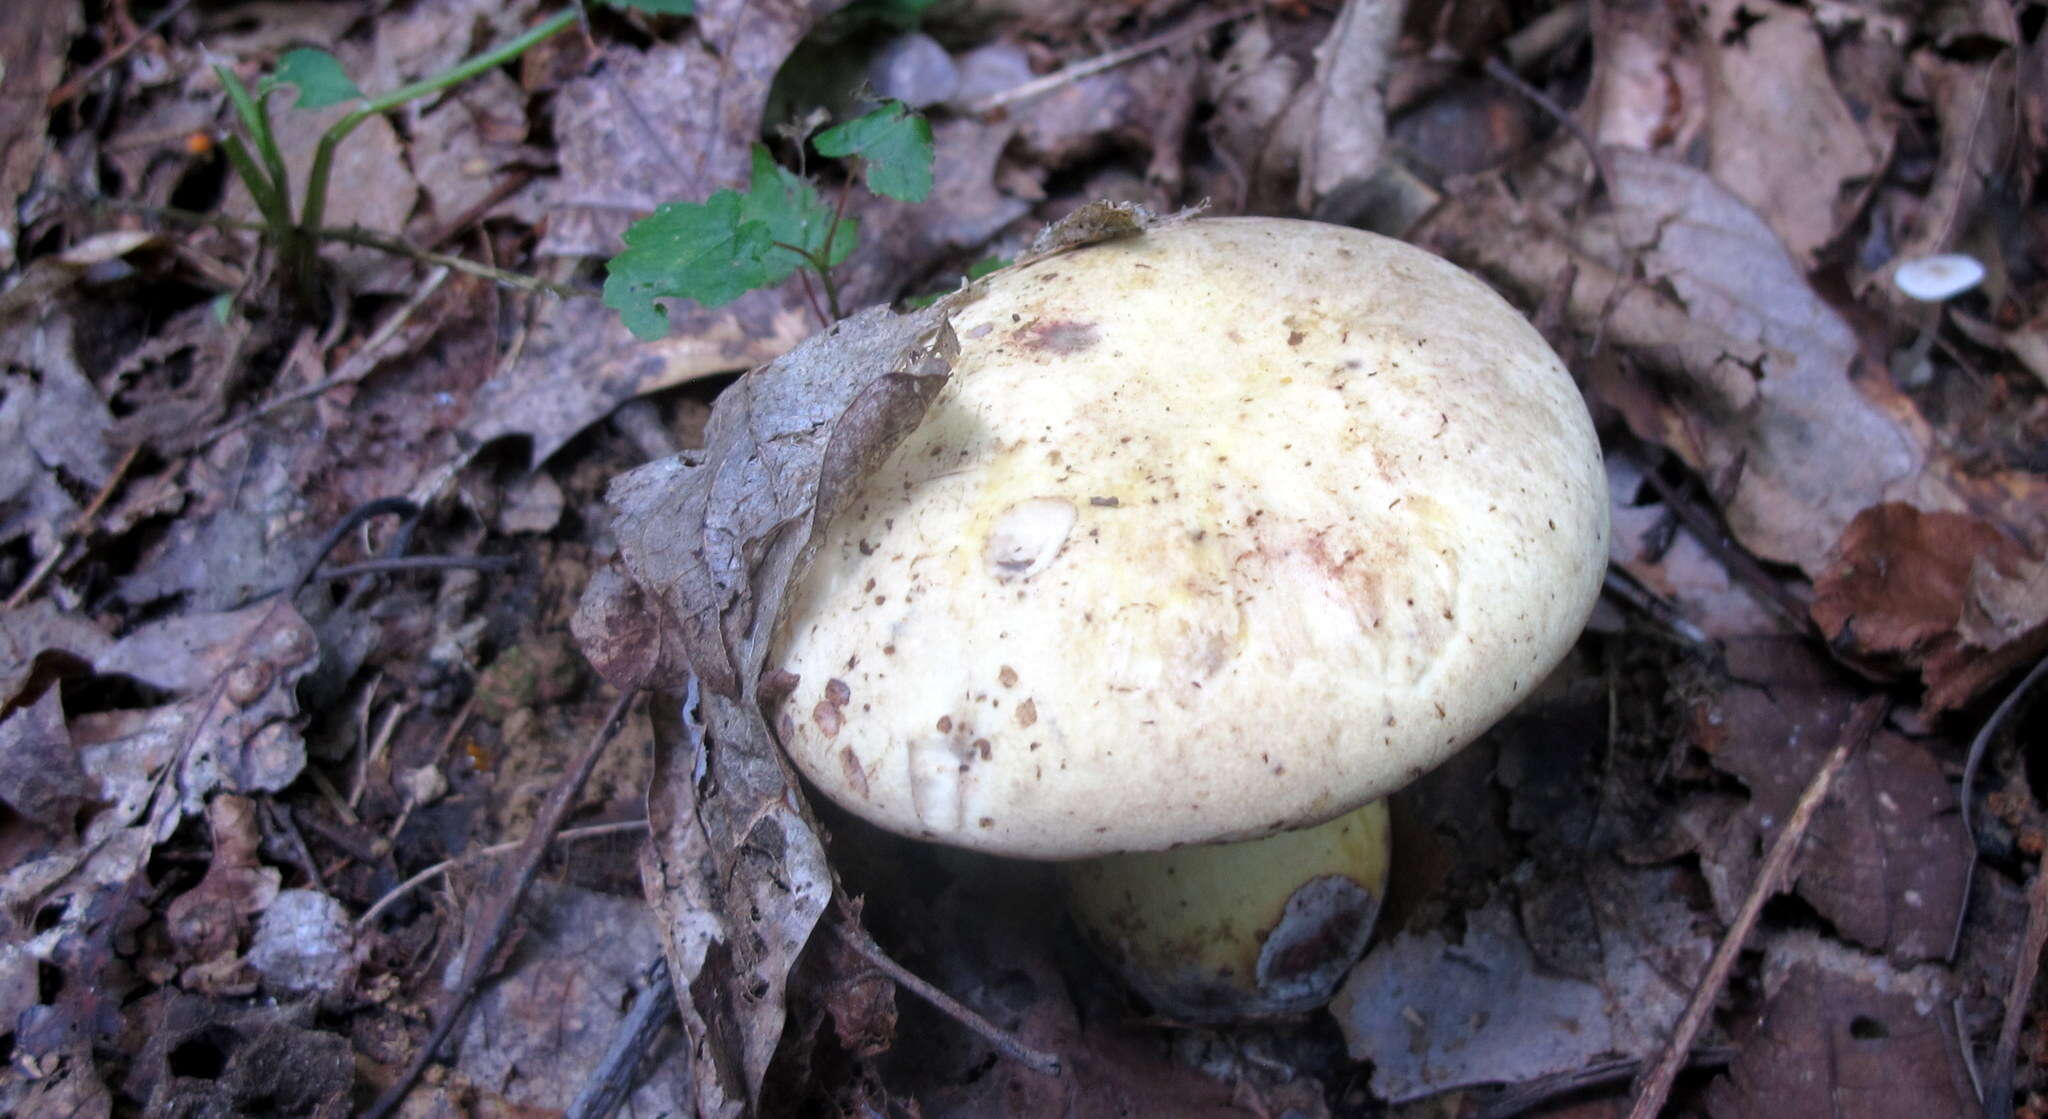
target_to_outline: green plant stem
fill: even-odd
[[[469,59],[452,68],[367,101],[364,105],[349,113],[322,134],[310,172],[302,214],[303,225],[316,229],[323,220],[328,181],[336,146],[370,116],[382,114],[418,98],[453,86],[516,58],[526,50],[569,27],[580,17],[574,6],[540,24],[527,33]]]
[[[257,164],[240,137],[230,134],[225,140],[223,147],[231,164],[249,192],[254,203],[264,218],[267,231],[278,237],[292,225],[287,208],[288,202]]]
[[[533,292],[545,292],[566,298],[590,298],[595,293],[524,274],[487,265],[466,258],[423,249],[402,240],[351,227],[307,230],[309,238],[318,241],[330,240],[357,245],[474,275],[512,289]],[[269,225],[171,207],[161,207],[108,198],[100,205],[183,224],[260,233],[270,232]]]
[[[289,201],[290,195],[288,170],[275,140],[274,132],[264,102],[258,99],[235,74],[224,66],[215,65],[215,73],[267,171],[264,180],[282,203],[278,208],[285,226],[291,222]],[[254,194],[257,176],[244,172],[239,165],[237,169]]]
[[[826,262],[830,256],[820,256],[788,242],[776,241],[772,245],[797,255],[819,278],[823,287],[830,317],[824,325],[829,325],[844,317],[841,311],[837,297],[837,290]],[[827,247],[831,237],[828,232]]]

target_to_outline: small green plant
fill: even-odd
[[[506,63],[578,21],[580,6],[573,6],[523,34],[434,75],[373,98],[366,95],[346,73],[332,54],[314,48],[288,51],[274,73],[262,79],[253,90],[223,65],[214,67],[246,137],[230,133],[223,145],[233,170],[247,188],[283,264],[309,299],[317,288],[314,260],[324,215],[334,155],[339,144],[367,119],[447,88]],[[328,128],[319,139],[296,216],[287,171],[267,107],[269,96],[287,84],[298,89],[297,109],[315,109],[357,100],[364,102]],[[695,0],[603,0],[616,6],[669,15],[691,15]]]
[[[720,306],[749,291],[778,284],[803,267],[817,275],[826,300],[819,317],[837,320],[842,315],[832,271],[858,245],[858,221],[844,216],[848,190],[841,189],[836,204],[826,205],[812,181],[777,164],[764,146],[755,145],[748,191],[721,190],[702,202],[666,204],[625,231],[626,249],[610,260],[603,299],[641,340],[661,339],[669,329],[667,312],[657,299],[687,299],[708,307]],[[928,121],[892,100],[873,111],[816,134],[810,146],[822,156],[854,160],[867,190],[906,202],[922,202],[932,190],[933,138]]]

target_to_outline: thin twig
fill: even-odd
[[[1551,117],[1585,149],[1603,191],[1612,194],[1612,178],[1607,172],[1604,158],[1596,142],[1575,117],[1544,92],[1528,82],[1509,65],[1498,57],[1489,57],[1484,64],[1484,72],[1490,77],[1533,103]]]
[[[512,289],[530,292],[544,292],[566,298],[594,298],[599,293],[484,264],[464,257],[427,250],[396,237],[354,227],[323,227],[305,231],[314,240],[351,244],[473,275]],[[270,233],[269,224],[110,198],[97,201],[102,206],[188,225],[199,225],[239,232]]]
[[[191,4],[192,0],[176,0],[155,16],[135,35],[92,62],[79,74],[53,91],[46,100],[46,109],[53,110],[76,96],[105,69],[124,58],[136,47],[154,35]]]
[[[1843,726],[1836,743],[1806,787],[1774,841],[1749,892],[1673,1030],[1672,1035],[1642,1083],[1629,1114],[1629,1119],[1657,1119],[1679,1071],[1684,1067],[1693,1044],[1727,979],[1767,900],[1783,888],[1803,838],[1832,783],[1856,748],[1873,733],[1889,707],[1884,696],[1872,696],[1856,706]]]
[[[659,956],[643,970],[645,980],[625,1018],[621,1021],[606,1052],[568,1108],[564,1119],[610,1119],[637,1085],[639,1068],[678,1013],[674,987],[664,959]]]
[[[207,435],[207,442],[217,441],[221,437],[293,403],[323,394],[331,389],[356,382],[371,371],[384,356],[384,348],[410,318],[445,281],[451,271],[446,268],[437,268],[417,285],[409,299],[382,322],[333,375],[262,404],[243,415],[220,425]]]
[[[1261,7],[1257,4],[1248,4],[1185,24],[1116,50],[1063,67],[1058,70],[972,102],[966,108],[967,112],[979,115],[1046,94],[1063,86],[1107,70],[1208,31],[1214,28],[1255,14]]]
[[[369,770],[376,759],[382,754],[394,732],[399,721],[411,707],[402,700],[390,707],[378,733],[357,751],[357,764],[347,805],[353,810],[360,810],[361,800],[367,787]]]
[[[1509,1086],[1482,1105],[1472,1119],[1509,1119],[1540,1107],[1562,1096],[1627,1081],[1647,1063],[1641,1058],[1619,1058]],[[1732,1061],[1737,1051],[1727,1047],[1714,1047],[1695,1050],[1689,1054],[1688,1065],[1694,1068],[1722,1068]]]
[[[1662,625],[1674,635],[1690,645],[1711,649],[1714,640],[1675,607],[1620,568],[1610,568],[1604,578],[1602,589]]]
[[[68,553],[72,544],[89,529],[135,461],[140,449],[140,445],[127,449],[110,473],[107,480],[89,503],[72,521],[62,538],[4,603],[4,609],[12,610],[20,606],[42,583]]]
[[[1641,473],[1666,505],[1696,539],[1734,576],[1802,636],[1817,639],[1819,635],[1806,606],[1766,571],[1758,560],[1735,544],[1726,532],[1705,509],[1688,499],[1662,477],[1653,465]]]
[[[1953,961],[1960,947],[1978,858],[1978,846],[1973,816],[1974,790],[1980,766],[1997,731],[2012,717],[2020,702],[2048,672],[2048,657],[2044,657],[2005,697],[1980,729],[1970,746],[1958,792],[1962,822],[1968,844],[1963,886],[1947,959]]]
[[[857,921],[843,919],[834,923],[834,929],[850,948],[896,982],[979,1035],[1003,1056],[1036,1072],[1049,1076],[1059,1076],[1062,1066],[1059,1056],[1032,1047],[905,968],[888,956]]]
[[[425,570],[470,569],[498,572],[511,571],[518,567],[518,559],[508,556],[436,556],[421,555],[395,557],[371,560],[319,571],[310,582],[324,582],[346,579],[367,574]]]
[[[2048,944],[2048,865],[2037,865],[2028,893],[2028,918],[2006,999],[2001,1027],[1981,1101],[1987,1119],[2008,1119],[2013,1113],[2012,1101],[2017,1051],[2023,1019],[2031,1004],[2044,944]],[[1967,1052],[1968,1042],[1965,1038],[1963,1044]]]
[[[539,871],[544,855],[636,694],[628,690],[612,705],[576,763],[559,780],[518,849],[518,863],[508,890],[489,902],[461,960],[460,979],[439,1001],[429,1035],[399,1077],[378,1098],[367,1113],[367,1119],[383,1119],[398,1107],[447,1039],[503,943],[524,896]]]
[[[510,841],[467,852],[460,856],[431,865],[408,878],[378,900],[355,921],[357,929],[366,929],[402,898],[438,877],[481,860],[516,850],[522,841]],[[645,820],[632,820],[563,830],[555,837],[557,842],[572,842],[645,830],[647,825]]]
[[[326,557],[355,527],[372,518],[387,515],[408,519],[418,516],[419,507],[407,499],[399,497],[385,497],[367,501],[349,512],[322,538],[301,571],[285,589],[287,597],[294,598],[312,581]]]

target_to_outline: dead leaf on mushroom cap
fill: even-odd
[[[701,1114],[736,1114],[753,1106],[783,1031],[787,976],[833,891],[821,841],[761,711],[759,678],[784,595],[814,546],[812,538],[870,471],[915,427],[951,372],[950,301],[907,317],[874,307],[835,325],[735,383],[715,404],[704,449],[644,466],[615,480],[609,493],[624,578],[593,579],[579,613],[578,633],[594,662],[653,676],[656,710],[656,774],[649,793],[650,844],[643,856],[643,878],[663,931],[663,948],[679,992]],[[636,598],[655,628],[633,627],[614,643],[609,620],[630,616]],[[695,712],[674,700],[687,682],[702,685]],[[698,797],[699,782],[717,789],[716,797]]]

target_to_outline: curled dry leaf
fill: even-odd
[[[616,480],[609,494],[625,579],[594,580],[579,615],[593,662],[630,669],[671,694],[656,699],[657,772],[649,795],[650,843],[642,868],[681,1000],[701,1113],[734,1115],[752,1106],[782,1033],[786,976],[833,892],[821,843],[760,708],[762,666],[787,587],[814,547],[813,537],[863,478],[917,423],[948,375],[954,341],[945,302],[910,317],[872,308],[836,325],[737,382],[716,404],[702,451],[647,465]],[[658,635],[637,627],[616,645],[598,619],[630,617],[635,609],[655,616]],[[696,711],[672,698],[688,681],[702,687]]]
[[[1836,648],[1877,661],[1919,669],[1929,687],[1927,706],[1936,713],[1959,706],[2048,649],[2048,565],[1983,519],[1958,513],[1924,513],[1904,504],[1888,503],[1870,507],[1853,520],[1840,540],[1832,563],[1816,581],[1812,615]]]
[[[205,875],[193,888],[171,900],[163,911],[168,933],[182,961],[201,965],[235,956],[248,930],[249,919],[269,906],[281,888],[281,875],[276,868],[261,866],[258,856],[259,837],[255,803],[246,797],[223,793],[208,803],[207,816],[213,848]]]

